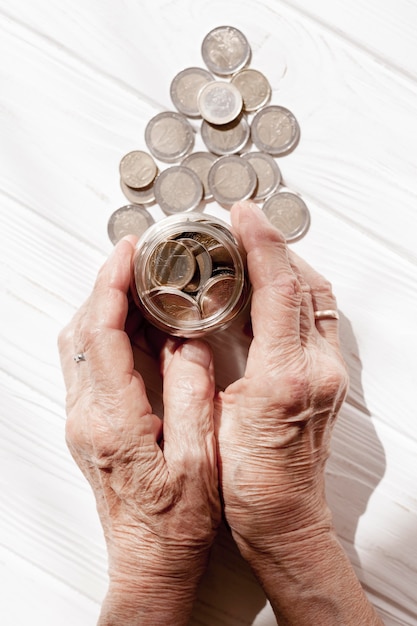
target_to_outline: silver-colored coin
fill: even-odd
[[[242,69],[232,77],[231,82],[241,93],[243,100],[243,109],[248,112],[253,112],[266,105],[270,100],[272,91],[270,84],[264,74],[254,69]]]
[[[276,191],[281,181],[281,172],[274,158],[269,154],[262,152],[250,152],[242,156],[242,158],[249,161],[256,173],[258,182],[255,194],[252,198],[256,201],[262,200]]]
[[[211,276],[213,267],[212,264],[212,260],[210,255],[206,248],[200,243],[194,239],[188,238],[177,239],[177,241],[185,245],[194,255],[196,262],[196,270],[193,277],[189,283],[184,287],[184,291],[191,293],[197,292],[200,288]]]
[[[135,204],[132,204],[121,207],[112,213],[108,221],[107,229],[109,238],[114,245],[123,237],[131,234],[140,237],[154,222],[154,220],[145,207]]]
[[[189,67],[179,72],[174,78],[171,83],[170,90],[171,99],[176,108],[182,113],[190,117],[199,117],[200,113],[198,105],[198,95],[202,87],[208,83],[213,81],[213,76],[205,69],[197,67]]]
[[[224,76],[232,74],[242,68],[249,62],[251,54],[250,46],[247,39],[243,33],[236,28],[228,26],[221,26],[215,28],[206,35],[203,41],[201,50],[203,59],[210,71],[218,75]]]
[[[203,195],[203,186],[199,177],[194,171],[189,168],[182,165],[169,167],[161,172],[154,183],[155,198],[160,207],[165,213],[170,214],[194,210],[199,204]]]
[[[153,156],[158,159],[165,162],[172,163],[180,160],[191,151],[194,145],[194,132],[191,125],[185,116],[180,113],[168,111],[157,114],[149,121],[145,129],[145,140],[148,147]]]
[[[202,318],[199,306],[195,299],[191,296],[175,288],[155,288],[149,292],[148,296],[153,305],[167,318],[173,322],[194,321],[198,321]]]
[[[221,204],[230,205],[238,201],[247,199],[251,197],[256,189],[257,181],[256,173],[249,161],[236,155],[220,157],[213,165],[209,171],[208,180],[209,187],[215,199]]]
[[[284,107],[276,105],[270,105],[262,109],[256,113],[252,121],[251,128],[251,133],[252,141],[259,150],[266,152],[274,156],[280,156],[288,153],[294,149],[299,140],[300,134],[300,130],[299,125],[293,113]]]
[[[204,286],[201,291],[198,300],[201,311],[202,317],[206,318],[223,310],[230,302],[236,290],[236,280],[234,276],[229,274],[224,274],[212,277]]]
[[[218,157],[211,152],[199,151],[190,153],[180,164],[193,170],[199,177],[203,186],[203,199],[208,200],[212,198],[212,195],[208,186],[208,173],[213,163]]]
[[[303,200],[295,194],[290,192],[279,192],[269,197],[265,202],[262,208],[271,223],[282,232],[288,242],[292,242],[301,238],[308,230],[310,223],[310,214],[308,208]]]
[[[121,189],[128,201],[134,204],[141,204],[146,205],[155,203],[154,184],[152,183],[145,188],[139,189],[135,189],[128,186],[121,180],[120,182]]]
[[[119,166],[121,180],[128,186],[135,189],[141,189],[149,186],[154,180],[157,174],[158,168],[152,156],[146,152],[138,150],[130,152],[123,157]]]
[[[227,155],[236,154],[242,150],[246,145],[250,137],[250,128],[245,116],[241,116],[231,123],[219,126],[213,125],[204,120],[201,125],[201,136],[208,150],[218,155]]]
[[[162,242],[155,248],[150,257],[149,262],[150,279],[153,284],[159,286],[173,287],[177,289],[183,289],[192,279],[196,269],[196,262],[192,250],[182,243],[175,240],[167,240]]]
[[[210,123],[218,125],[226,124],[236,119],[242,110],[243,100],[240,90],[231,83],[223,81],[213,81],[203,86],[198,96],[198,105],[201,116]]]

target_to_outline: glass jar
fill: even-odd
[[[134,255],[132,289],[135,299],[145,318],[162,330],[172,335],[182,337],[196,337],[226,328],[236,317],[247,303],[250,291],[244,254],[226,223],[214,216],[193,212],[188,212],[170,216],[157,222],[149,228],[138,241]]]

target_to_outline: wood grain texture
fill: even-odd
[[[64,392],[56,345],[57,334],[88,294],[98,269],[111,248],[106,231],[108,216],[125,202],[119,188],[118,163],[128,150],[144,148],[145,123],[160,110],[172,109],[168,85],[177,72],[191,65],[202,65],[200,46],[204,35],[215,26],[228,22],[245,32],[253,49],[252,66],[267,74],[273,89],[272,101],[294,110],[303,131],[298,149],[279,161],[286,186],[302,194],[312,213],[311,229],[293,248],[332,281],[342,314],[341,332],[344,355],[351,375],[350,391],[338,421],[327,471],[327,488],[337,532],[363,584],[388,626],[417,626],[417,501],[416,497],[417,453],[415,386],[417,378],[417,256],[416,251],[417,75],[416,4],[410,0],[360,2],[289,0],[123,0],[79,0],[16,2],[0,0],[0,200],[1,325],[0,330],[0,579],[5,598],[0,599],[0,619],[3,626],[94,624],[106,586],[106,553],[92,495],[64,445]],[[225,528],[221,528],[191,621],[193,626],[271,626],[276,623],[265,597],[240,557]],[[243,370],[246,346],[238,327],[230,333],[211,338],[219,364],[218,381],[221,386]],[[159,387],[148,356],[138,351],[137,357],[151,387],[152,404],[160,408]],[[206,210],[228,220],[228,213],[213,203]],[[157,207],[150,208],[156,219],[163,215]]]

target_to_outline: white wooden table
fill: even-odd
[[[171,108],[169,83],[179,70],[202,63],[199,47],[206,32],[221,24],[235,25],[247,35],[253,50],[251,66],[264,72],[273,87],[272,102],[292,109],[303,131],[298,149],[279,161],[286,185],[306,199],[312,215],[311,229],[293,248],[332,281],[339,302],[344,353],[351,372],[351,388],[337,427],[327,471],[329,500],[340,537],[368,594],[389,626],[417,624],[417,414],[416,407],[417,219],[417,3],[413,0],[276,0],[60,0],[0,0],[0,125],[1,260],[0,619],[2,626],[95,624],[106,587],[106,554],[92,494],[64,445],[64,392],[56,346],[57,334],[89,292],[98,269],[112,247],[106,236],[107,219],[114,210],[126,203],[119,188],[118,163],[128,150],[145,148],[143,132],[147,122],[154,114]],[[262,593],[223,528],[219,535],[191,622],[195,626],[274,625],[275,621]],[[228,220],[227,212],[214,204],[205,209]],[[162,217],[157,207],[150,208],[155,218]]]

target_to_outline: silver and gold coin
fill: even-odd
[[[137,204],[147,205],[155,203],[154,183],[152,183],[146,187],[139,189],[135,189],[127,185],[120,179],[120,186],[122,191],[126,198],[130,203]]]
[[[213,81],[203,86],[198,95],[198,107],[201,115],[207,122],[217,125],[224,125],[236,119],[242,110],[243,100],[240,90],[231,83],[223,81]]]
[[[198,105],[198,95],[202,87],[208,83],[215,80],[208,70],[197,67],[189,67],[179,72],[172,81],[170,87],[170,94],[173,103],[178,110],[185,115],[191,117],[199,117],[200,113]]]
[[[192,126],[185,116],[179,113],[167,111],[158,114],[149,121],[145,129],[145,141],[152,155],[159,160],[169,163],[173,163],[180,160],[190,152],[194,145],[194,132]]]
[[[160,286],[173,287],[180,290],[184,288],[192,279],[195,273],[196,263],[194,255],[191,249],[184,244],[175,240],[168,240],[160,243],[153,252],[149,262],[149,266],[151,281],[155,286]]]
[[[196,270],[191,280],[185,285],[184,290],[185,292],[192,293],[197,292],[207,281],[211,277],[213,269],[212,259],[207,249],[200,243],[196,240],[191,238],[176,239],[175,240],[185,245],[194,255],[196,263]]]
[[[215,161],[218,157],[212,153],[207,151],[197,151],[190,154],[181,161],[181,165],[188,167],[198,175],[203,185],[203,199],[208,200],[212,198],[211,192],[208,186],[208,172]]]
[[[112,213],[108,221],[107,231],[110,240],[114,245],[122,238],[127,235],[133,235],[140,237],[154,221],[153,217],[148,212],[145,207],[135,204],[131,204],[121,207]]]
[[[289,192],[278,192],[267,199],[262,208],[269,221],[278,229],[282,232],[288,242],[293,242],[303,237],[309,228],[310,222],[310,214],[307,206],[303,200],[296,194]]]
[[[178,165],[169,167],[161,172],[154,183],[155,198],[161,209],[167,214],[171,214],[189,211],[196,209],[202,199],[203,193],[203,186],[199,177],[193,170],[182,165]]]
[[[234,276],[229,274],[223,274],[218,276],[214,276],[205,284],[200,293],[198,302],[201,310],[202,317],[205,318],[217,313],[226,307],[231,302],[236,286],[236,280]]]
[[[197,321],[201,320],[201,314],[199,305],[193,297],[180,290],[173,288],[156,288],[148,293],[149,299],[153,306],[159,310],[159,315],[163,314],[164,319],[172,322]]]
[[[257,112],[254,117],[251,124],[251,138],[258,150],[266,152],[274,156],[281,156],[287,154],[294,149],[298,142],[300,137],[300,129],[297,120],[291,111],[284,107],[276,105],[269,105]]]
[[[236,72],[242,68],[249,62],[251,54],[251,50],[247,39],[243,33],[235,27],[227,26],[221,26],[213,29],[206,35],[202,43],[201,51],[203,59],[209,70],[217,75],[224,76],[230,75]]]
[[[231,80],[231,84],[237,88],[241,94],[243,99],[243,109],[247,112],[253,112],[265,106],[270,100],[272,91],[270,84],[266,77],[260,71],[253,69],[243,69],[236,73]]]
[[[253,199],[256,202],[264,199],[276,191],[281,181],[281,172],[275,160],[271,155],[264,152],[253,151],[245,154],[240,157],[250,162],[256,173],[258,182]]]
[[[208,176],[208,184],[213,196],[220,204],[227,205],[231,205],[235,202],[248,199],[252,196],[256,188],[257,182],[256,172],[248,160],[236,155],[220,157],[213,165],[210,170]]]
[[[201,136],[208,150],[217,155],[227,155],[236,154],[242,150],[247,144],[250,137],[250,127],[245,117],[241,116],[234,121],[224,125],[219,126],[213,125],[204,120],[201,125]]]
[[[122,158],[119,167],[121,180],[129,187],[136,189],[142,189],[148,187],[154,180],[157,174],[158,168],[152,156],[146,152],[140,150],[136,150],[128,153]]]

